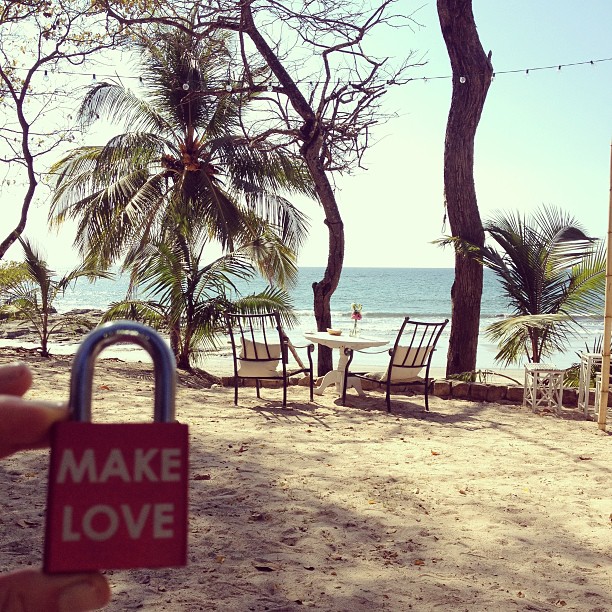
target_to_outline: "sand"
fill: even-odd
[[[612,438],[574,409],[564,408],[561,415],[534,414],[518,406],[430,398],[431,413],[424,413],[422,396],[394,398],[392,415],[386,412],[382,394],[370,391],[364,399],[352,394],[343,408],[331,388],[309,404],[306,387],[291,387],[288,408],[281,408],[281,390],[264,389],[259,401],[253,388],[241,389],[238,408],[233,405],[233,390],[213,387],[193,376],[180,376],[176,417],[189,424],[191,441],[189,565],[181,568],[106,571],[114,594],[108,611],[143,610],[296,611],[310,609],[334,611],[411,610],[495,611],[550,610],[608,611],[612,609]],[[0,463],[0,571],[40,564],[43,539],[48,451],[34,451],[15,456]],[[151,366],[100,359],[94,382],[95,421],[140,420],[151,412]],[[45,399],[68,397],[69,357],[39,358],[28,352],[1,349],[0,363],[26,359],[35,372],[35,384],[28,396]]]

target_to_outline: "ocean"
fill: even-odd
[[[348,333],[352,325],[350,304],[357,302],[363,305],[363,320],[359,323],[362,336],[394,339],[404,316],[427,321],[450,318],[451,306],[450,292],[454,276],[453,268],[344,268],[340,283],[331,300],[333,326]],[[479,369],[499,368],[500,364],[495,362],[496,346],[485,337],[484,331],[492,322],[508,315],[509,309],[494,273],[485,269],[477,363]],[[63,312],[77,308],[93,308],[104,309],[112,302],[122,299],[126,294],[127,278],[119,278],[112,280],[100,280],[92,284],[82,279],[55,303],[58,311]],[[290,293],[300,324],[289,333],[295,345],[300,344],[302,333],[316,330],[313,309],[312,283],[322,278],[323,268],[304,267],[299,270],[298,282]],[[603,333],[603,317],[580,320],[583,329],[579,335],[571,339],[565,352],[552,356],[549,361],[560,367],[567,367],[579,360],[577,354],[585,350],[585,345],[591,347],[596,337]],[[441,337],[432,365],[439,368],[445,368],[450,323]],[[253,281],[244,290],[249,292],[261,289],[266,285],[263,281]],[[385,356],[370,358],[371,364],[384,363]],[[523,364],[519,364],[511,368],[519,368]]]

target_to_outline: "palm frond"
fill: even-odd
[[[172,125],[158,112],[156,108],[145,100],[138,98],[133,91],[118,84],[102,82],[91,87],[81,103],[78,113],[79,118],[85,127],[102,117],[106,117],[115,120],[120,119],[125,127],[132,132],[143,132],[166,133],[172,130]]]
[[[232,305],[232,311],[236,313],[249,314],[263,314],[275,310],[279,312],[283,325],[290,329],[298,323],[289,294],[278,288],[269,286],[261,292],[243,296],[234,301]]]
[[[163,329],[165,325],[164,309],[156,301],[136,300],[125,300],[111,303],[101,319],[101,323],[119,319],[124,319],[136,321],[146,324],[155,329]]]

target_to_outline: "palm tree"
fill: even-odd
[[[224,312],[261,312],[278,309],[288,327],[296,322],[287,293],[280,289],[268,288],[260,293],[241,296],[235,281],[248,281],[256,275],[257,261],[276,262],[276,269],[286,268],[291,256],[278,259],[278,254],[283,252],[284,247],[275,243],[279,237],[272,235],[243,245],[235,251],[224,255],[207,264],[203,264],[203,245],[207,242],[204,230],[194,236],[193,227],[191,232],[193,243],[184,239],[178,222],[173,231],[168,233],[163,241],[158,239],[146,246],[133,262],[134,280],[146,295],[146,299],[127,298],[111,305],[103,320],[122,318],[136,319],[168,333],[178,368],[189,370],[205,350],[217,348],[220,335],[226,332]]]
[[[125,255],[124,265],[129,266],[147,244],[165,238],[177,216],[207,225],[210,238],[218,241],[224,253],[258,238],[263,219],[282,237],[284,244],[293,250],[299,249],[308,228],[305,218],[282,194],[303,194],[316,197],[308,170],[298,158],[267,144],[250,141],[246,135],[246,120],[251,94],[226,91],[230,55],[227,37],[210,37],[199,40],[177,31],[161,31],[154,41],[138,43],[142,61],[141,82],[145,93],[141,98],[120,83],[102,83],[90,88],[79,110],[80,119],[87,125],[102,117],[124,124],[130,130],[112,138],[103,146],[83,146],[71,151],[53,167],[52,172],[59,173],[50,214],[51,220],[59,224],[68,217],[78,221],[76,244],[84,256],[106,266]],[[190,240],[188,225],[183,233],[186,240]]]
[[[65,291],[68,286],[79,278],[86,277],[91,280],[97,278],[110,278],[111,274],[96,269],[89,262],[82,265],[58,279],[54,279],[54,274],[38,250],[34,248],[26,238],[19,238],[24,254],[24,263],[19,275],[12,282],[8,282],[3,289],[5,300],[0,308],[8,318],[16,318],[29,320],[35,328],[41,343],[41,354],[44,358],[49,356],[48,344],[50,335],[71,322],[81,322],[76,318],[71,319],[66,317],[52,325],[50,321],[50,316],[54,311],[53,304],[56,298]]]
[[[543,357],[565,350],[568,336],[580,330],[579,317],[602,315],[605,283],[605,244],[594,245],[594,239],[588,237],[574,217],[556,208],[544,206],[529,217],[514,213],[498,213],[484,224],[485,233],[497,243],[497,249],[487,246],[474,252],[484,265],[495,272],[512,310],[512,315],[487,327],[486,334],[498,343],[499,351],[495,358],[505,365],[517,363],[525,354],[530,362],[539,363]]]

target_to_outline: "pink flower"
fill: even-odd
[[[351,316],[351,319],[358,321],[362,320],[362,315],[360,311],[354,311]]]

